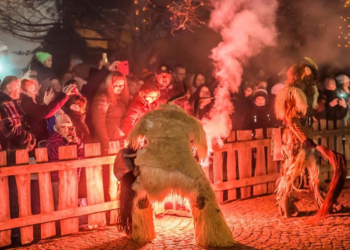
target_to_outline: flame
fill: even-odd
[[[173,209],[176,210],[176,204],[177,204],[184,207],[187,210],[191,210],[190,207],[190,203],[188,199],[181,196],[175,193],[173,193],[171,192],[170,194],[166,196],[164,200],[161,202],[156,201],[156,202],[153,203],[153,207],[155,214],[166,213],[166,211],[164,205],[169,202],[173,204]]]

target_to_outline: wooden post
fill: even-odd
[[[332,151],[336,151],[335,144],[335,136],[330,135],[328,138],[329,142],[329,149],[334,150]],[[334,130],[334,122],[335,121],[332,120],[328,121],[328,130]],[[333,174],[333,172],[329,171],[325,173],[328,174],[328,178],[331,179]]]
[[[347,162],[349,162],[350,160],[350,134],[346,134],[345,137],[345,157]],[[345,124],[345,127],[350,130],[350,122],[348,119]],[[350,170],[348,167],[347,176],[350,176]]]
[[[0,210],[0,221],[10,220],[10,211],[9,196],[8,177],[6,176],[1,176],[0,179],[0,191],[1,195]],[[11,230],[6,230],[4,231],[0,231],[0,247],[2,247],[7,246],[11,244]],[[1,151],[0,154],[0,167],[5,166],[7,166],[7,156],[6,151]]]
[[[235,150],[231,150],[227,151],[227,177],[228,181],[232,181],[236,180],[237,175],[236,170],[236,159]],[[228,201],[237,199],[237,190],[235,189],[231,189],[233,190],[228,190]],[[232,131],[230,137],[230,141],[232,142],[236,141],[235,131]]]
[[[103,179],[102,166],[94,166],[86,167],[87,199],[89,205],[103,203],[104,201]],[[88,222],[90,228],[104,226],[106,225],[106,215],[104,211],[100,213],[92,214],[88,215]],[[89,157],[100,156],[101,154],[100,143],[95,143],[93,144],[85,144],[85,157]]]
[[[273,161],[273,158],[271,144],[267,147],[267,173],[268,175],[273,174],[278,172],[277,165],[277,161]],[[275,191],[275,182],[269,182],[268,185],[268,193],[274,193]],[[267,138],[271,138],[272,136],[272,128],[268,128],[267,131]],[[282,165],[282,162],[281,163]]]
[[[40,211],[43,215],[43,213],[49,213],[54,211],[53,193],[52,190],[51,177],[50,172],[39,172],[38,175],[39,188],[40,198]],[[56,235],[56,231],[55,222],[50,222],[41,224],[41,239],[49,238]],[[36,161],[37,163],[48,162],[48,156],[46,148],[35,148]]]
[[[77,169],[71,169],[67,170],[59,170],[59,210],[63,210],[71,208],[75,208],[78,207],[78,182]],[[78,232],[79,230],[79,222],[77,217],[75,218],[65,219],[60,221],[61,229],[61,235],[65,235]],[[74,145],[69,146],[59,147],[59,160],[77,159],[77,147],[78,146]]]
[[[117,178],[115,177],[114,172],[114,164],[110,164],[109,167],[110,174],[109,189],[110,200],[113,201],[117,201],[118,199],[118,190],[119,182]],[[117,154],[120,150],[120,145],[119,141],[113,141],[109,143],[109,150],[108,154]],[[110,219],[109,217],[110,224],[116,224],[117,220],[118,212],[117,210],[111,210],[110,213]]]
[[[252,177],[252,148],[246,148],[244,149],[239,149],[238,152],[238,157],[239,177],[241,179],[248,178]],[[252,131],[248,130],[250,131],[237,131],[237,137],[238,141],[248,141],[252,140]],[[243,187],[245,188],[241,188],[241,197],[242,199],[246,198],[251,197],[251,187]]]
[[[223,161],[222,152],[220,151],[214,151],[213,164],[214,183],[215,184],[223,182]],[[216,198],[219,203],[223,202],[223,191],[217,191],[219,192],[215,192]]]
[[[267,170],[266,172],[265,155],[265,148],[263,147],[257,147],[256,158],[255,176],[266,175]],[[266,194],[267,192],[267,184],[261,184],[253,186],[253,195],[257,195]],[[258,139],[264,139],[263,133],[263,129],[256,129],[255,132],[255,138]]]
[[[30,178],[30,174],[24,174],[20,175],[15,175],[18,194],[19,210],[19,217],[31,216],[31,205]],[[27,244],[33,241],[33,226],[28,226],[20,228],[21,240],[22,244]],[[29,164],[29,159],[28,152],[25,148],[24,150],[16,150],[16,165],[25,164]]]
[[[320,122],[320,131],[326,131],[327,129],[327,120],[323,119],[321,119]],[[321,138],[321,145],[327,147],[328,147],[327,139],[328,139],[327,137],[323,136]],[[327,180],[328,178],[328,172],[322,172],[324,173],[320,173],[320,178],[323,180]]]

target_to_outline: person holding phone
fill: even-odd
[[[326,119],[328,120],[332,120],[334,121],[342,119],[346,116],[348,108],[345,99],[337,93],[335,80],[332,78],[327,78],[325,81],[325,89],[324,94],[326,98],[325,106],[326,108]]]

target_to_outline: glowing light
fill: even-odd
[[[146,21],[144,18],[143,20],[144,24]]]
[[[136,10],[135,13],[135,15],[139,15],[139,10]]]
[[[134,0],[134,4],[138,4],[138,0]]]
[[[338,48],[339,47],[342,45],[338,44]]]
[[[142,7],[144,8],[141,10],[145,11],[146,9],[146,7]]]
[[[190,211],[190,204],[188,199],[186,198],[184,198],[179,195],[174,193],[170,193],[170,194],[166,196],[164,200],[161,202],[157,202],[157,201],[153,203],[153,207],[155,214],[166,213],[164,206],[165,203],[172,203],[173,210],[176,210],[177,205],[184,208],[184,210],[186,210]]]
[[[134,29],[137,31],[140,29],[137,27]]]

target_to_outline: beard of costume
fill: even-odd
[[[131,171],[126,174],[123,177],[120,182],[119,206],[118,212],[117,223],[118,230],[124,232],[128,235],[132,234],[132,217],[133,201],[136,194],[136,193],[133,189],[132,191],[132,186],[136,179],[136,178],[133,173],[133,171]]]

